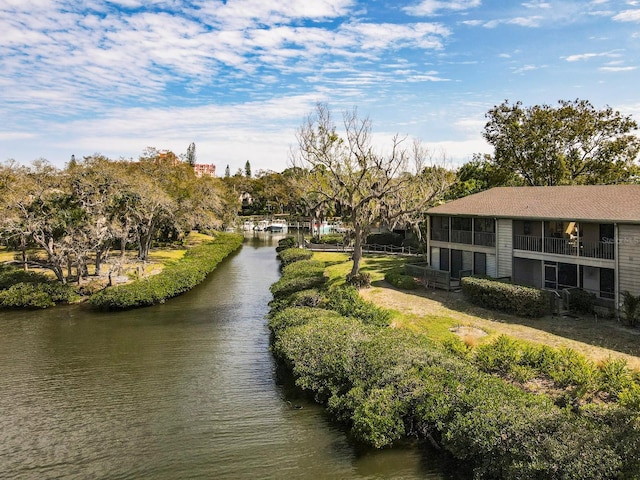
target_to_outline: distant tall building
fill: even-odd
[[[180,163],[180,159],[171,151],[166,150],[164,151],[158,151],[153,161],[155,163],[166,163],[175,166]]]
[[[194,171],[197,177],[209,176],[210,177],[215,177],[216,173],[216,166],[213,164],[194,164]]]

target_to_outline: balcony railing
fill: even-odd
[[[474,232],[474,244],[482,246],[495,247],[495,233],[483,232]]]
[[[550,253],[553,254],[593,258],[614,260],[614,244],[609,242],[583,241],[559,238],[543,238],[534,236],[514,235],[514,241],[513,248],[519,250]]]
[[[614,243],[610,242],[589,242],[585,241],[580,243],[580,256],[592,258],[596,258],[613,260],[615,257],[615,253]]]
[[[454,243],[468,244],[472,244],[473,235],[471,231],[457,230],[451,230],[451,242]]]
[[[542,251],[542,239],[539,237],[524,235],[514,235],[514,249],[529,251],[540,252]]]

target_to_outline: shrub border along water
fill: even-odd
[[[40,273],[25,271],[17,267],[9,265],[0,265],[0,308],[7,309],[36,309],[52,307],[59,303],[69,303],[77,296],[71,286],[50,280],[46,275]]]
[[[531,393],[495,374],[504,368],[507,374],[514,372],[504,364],[527,355],[502,341],[480,354],[481,369],[470,355],[463,355],[411,332],[364,322],[356,316],[329,310],[332,288],[317,291],[319,308],[287,306],[283,296],[272,304],[269,323],[273,335],[272,348],[275,357],[291,370],[299,387],[324,404],[335,419],[345,424],[355,439],[378,448],[392,445],[403,438],[415,437],[441,447],[470,467],[475,478],[543,479],[627,479],[640,478],[640,424],[633,402],[619,403],[559,406],[549,395]],[[602,376],[612,382],[623,380],[623,386],[612,387],[621,397],[634,393],[626,384],[628,378],[620,365],[611,363],[605,367]],[[543,362],[547,356],[542,350],[538,356],[531,356],[529,362]],[[284,272],[284,283],[289,275],[304,276],[299,269]],[[350,297],[339,297],[338,304],[344,307]]]
[[[187,250],[183,258],[165,267],[159,274],[127,284],[107,288],[91,296],[88,301],[93,308],[104,310],[122,310],[154,305],[181,294],[191,289],[203,281],[216,267],[222,260],[242,245],[243,235],[218,232],[214,240]]]

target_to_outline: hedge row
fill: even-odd
[[[226,257],[241,246],[244,237],[238,234],[218,233],[214,241],[189,249],[182,259],[164,268],[162,272],[156,275],[128,284],[107,288],[91,296],[89,300],[92,307],[104,310],[120,310],[154,305],[181,294],[191,289],[203,281],[210,272]]]
[[[69,303],[76,295],[72,288],[68,285],[56,282],[27,283],[23,282],[12,285],[6,289],[0,291],[0,308],[17,308],[36,309],[52,307],[59,303]]]
[[[313,252],[304,249],[298,248],[286,248],[278,253],[278,258],[280,259],[282,266],[302,260],[308,260],[313,256]]]
[[[462,292],[468,300],[479,306],[527,317],[540,317],[550,312],[550,300],[547,292],[535,288],[511,284],[485,278],[465,277],[461,279]]]
[[[333,311],[330,291],[322,294],[321,308],[287,307],[272,310],[269,322],[273,335],[272,350],[275,356],[293,372],[297,385],[325,405],[334,418],[347,426],[355,439],[378,448],[388,446],[406,437],[417,437],[443,448],[471,470],[475,478],[506,479],[589,479],[640,478],[640,427],[637,413],[618,404],[559,407],[549,396],[532,394],[494,375],[481,370],[468,358],[456,355],[420,336],[407,331],[367,324],[349,313]],[[345,295],[345,301],[336,302],[341,308],[350,303]],[[502,361],[487,361],[497,369]]]

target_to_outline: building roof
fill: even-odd
[[[640,223],[640,185],[581,185],[575,186],[524,187],[498,187],[452,201],[429,209],[427,213],[455,216],[477,216],[499,218],[539,219],[554,219],[563,220],[624,223]]]

